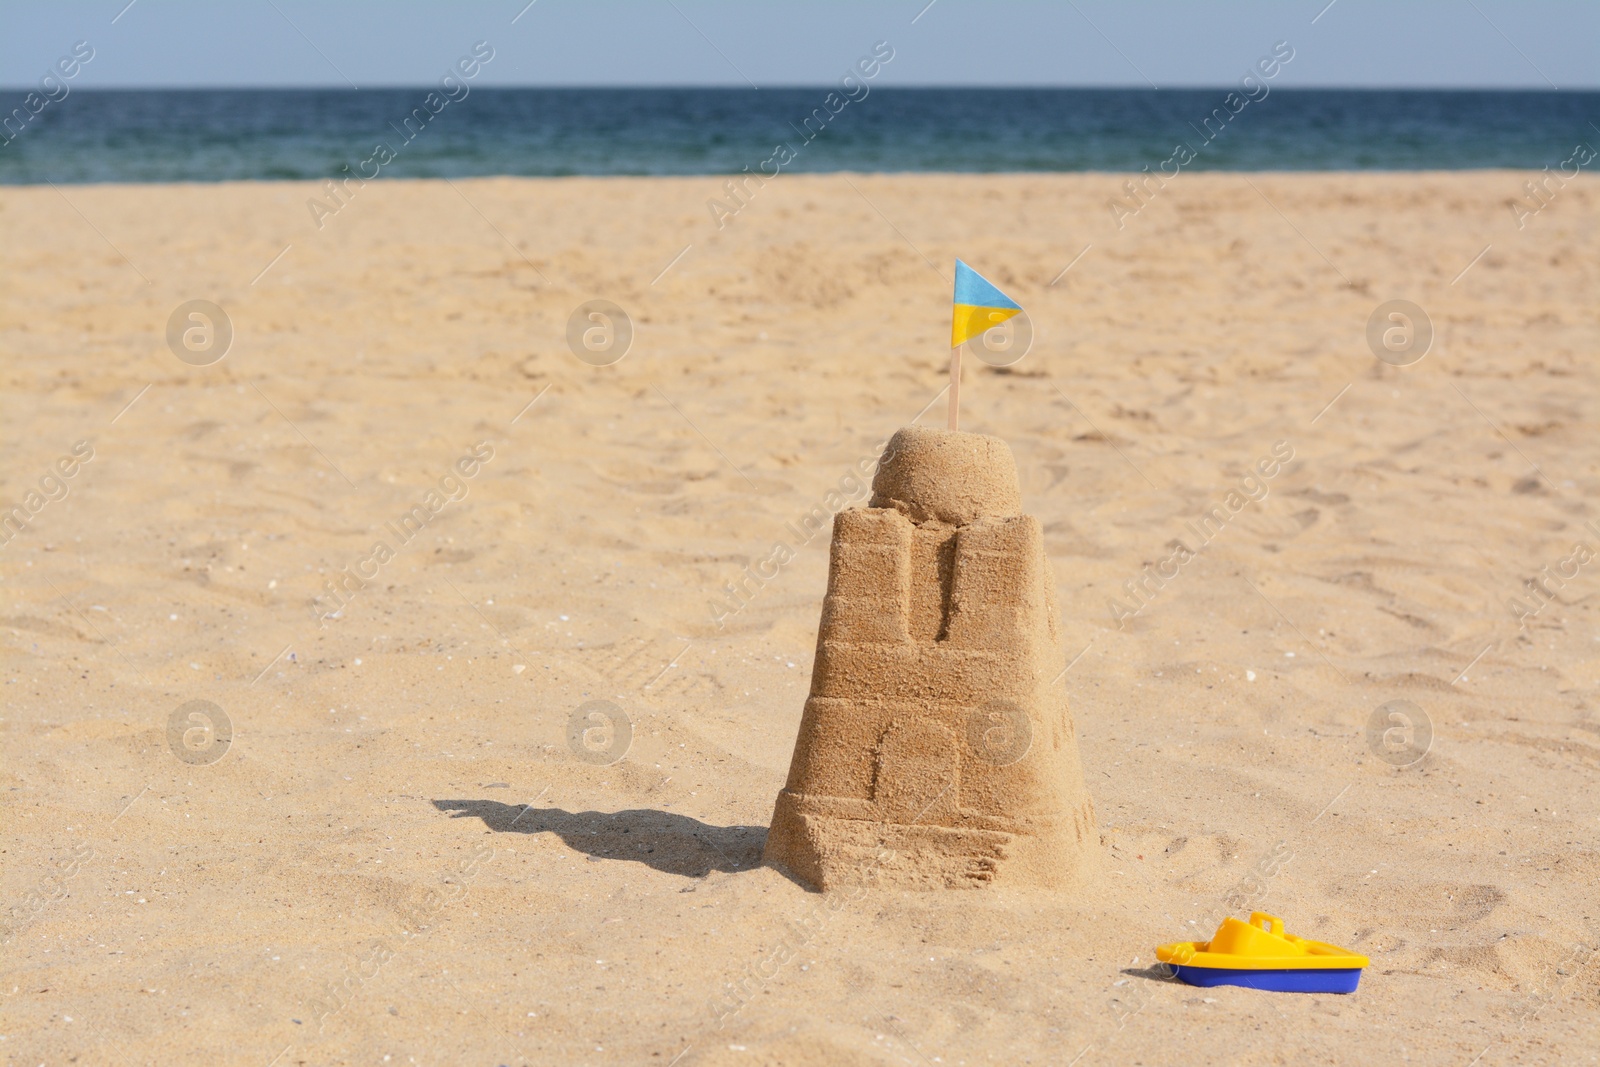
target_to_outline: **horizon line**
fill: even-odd
[[[437,88],[437,82],[372,84],[354,89],[342,84],[200,84],[167,85],[145,84],[78,86],[72,92],[202,92],[297,91],[316,92],[431,91]],[[873,91],[1131,91],[1143,93],[1191,92],[1229,90],[1237,87],[1237,82],[1172,85],[1156,88],[1131,82],[1090,84],[1004,83],[879,85]],[[757,88],[731,83],[638,83],[486,84],[475,86],[475,90],[626,91],[730,91],[751,94],[766,91],[832,91],[837,83],[779,83]],[[1600,84],[1552,88],[1535,84],[1485,85],[1424,84],[1372,85],[1329,84],[1273,86],[1273,92],[1328,91],[1351,92],[1522,92],[1552,94],[1600,94]],[[0,84],[0,92],[31,92],[35,84]]]

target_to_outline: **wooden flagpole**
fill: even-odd
[[[959,398],[961,371],[961,346],[952,347],[950,363],[950,379],[948,401],[948,428],[953,431],[959,430]]]

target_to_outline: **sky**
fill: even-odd
[[[832,83],[880,40],[896,50],[880,85],[1198,87],[1231,84],[1282,40],[1296,51],[1287,86],[1600,89],[1600,3],[1584,0],[1278,0],[1274,2],[1110,2],[1106,0],[816,0],[811,3],[696,0],[484,0],[426,3],[404,0],[0,0],[0,87],[34,84],[81,40],[95,51],[73,87],[382,87],[433,83],[479,40],[495,49],[476,84],[507,86],[788,86]]]

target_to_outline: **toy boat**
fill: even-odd
[[[1180,980],[1196,986],[1236,985],[1271,991],[1326,993],[1350,993],[1356,990],[1362,968],[1370,962],[1368,958],[1327,943],[1301,938],[1285,932],[1281,918],[1253,911],[1247,923],[1228,916],[1210,942],[1179,942],[1160,945],[1155,952],[1158,960],[1171,966]]]

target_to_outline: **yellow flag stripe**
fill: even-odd
[[[952,332],[951,348],[958,347],[973,337],[977,336],[996,325],[1004,322],[1020,313],[1020,308],[999,308],[957,303],[953,305]]]

